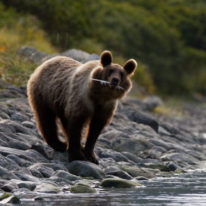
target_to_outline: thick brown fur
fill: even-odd
[[[101,55],[100,61],[93,61],[83,64],[67,57],[58,56],[48,60],[37,68],[31,76],[27,86],[28,90],[28,98],[39,130],[45,141],[54,149],[62,152],[68,149],[69,157],[69,161],[78,160],[87,160],[99,164],[94,154],[94,148],[97,138],[101,131],[111,120],[117,104],[117,100],[123,97],[131,88],[131,82],[130,78],[134,71],[137,65],[134,59],[128,60],[123,68],[117,64],[113,64],[111,52],[105,50]],[[61,122],[66,141],[65,144],[58,139],[57,126],[56,121],[58,118]],[[88,130],[85,134],[86,141],[84,149],[81,143],[81,138],[83,129]],[[106,86],[92,80],[92,78],[108,81],[112,84]],[[118,89],[118,85],[125,89],[124,90]]]

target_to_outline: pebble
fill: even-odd
[[[36,173],[37,177],[38,177],[42,178],[40,177],[49,178],[54,172],[54,170],[50,167],[45,166],[43,163],[36,163],[29,167],[29,169],[33,175],[34,174]]]
[[[108,188],[130,188],[138,186],[141,186],[141,184],[134,182],[132,182],[132,181],[119,178],[107,178],[103,180],[100,185],[103,187]]]
[[[75,185],[70,188],[70,192],[73,193],[96,193],[96,190],[88,185],[78,184]]]
[[[59,170],[57,171],[52,175],[55,176],[59,177],[65,179],[66,179],[70,181],[74,181],[82,179],[80,177],[72,174],[63,170]]]
[[[2,186],[1,189],[6,192],[13,192],[18,189],[18,187],[16,183],[10,181],[10,182],[7,183]]]
[[[10,171],[5,168],[4,168],[0,166],[0,177],[3,179],[9,180],[12,179],[18,179],[17,176],[16,176]]]
[[[104,172],[105,172],[106,175],[111,175],[119,177],[124,179],[128,179],[129,180],[133,178],[127,173],[128,172],[123,171],[117,167],[109,167],[107,168],[106,168]]]
[[[83,161],[74,161],[70,163],[67,166],[69,172],[75,175],[83,177],[91,177],[97,179],[102,179],[104,175],[104,173],[101,169],[100,167],[95,164],[89,162]]]
[[[155,176],[149,171],[145,168],[141,168],[133,166],[122,166],[121,169],[125,171],[130,175],[133,177],[142,176],[147,178],[151,178]]]
[[[37,186],[35,190],[35,192],[44,193],[55,193],[55,194],[60,192],[62,190],[54,183],[50,184],[52,183],[42,183],[38,185]]]
[[[32,191],[36,188],[36,184],[34,182],[28,181],[17,180],[13,180],[13,182],[15,182],[19,188],[24,188],[28,189]]]

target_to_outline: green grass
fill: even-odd
[[[5,10],[0,3],[0,10],[1,14],[0,15],[3,19],[0,20],[0,78],[6,81],[16,85],[25,85],[31,73],[35,69],[36,65],[31,62],[25,60],[17,55],[17,50],[23,46],[30,46],[34,47],[39,50],[49,53],[56,53],[57,51],[48,40],[48,38],[46,34],[41,27],[39,21],[34,17],[30,15],[19,15],[13,10]]]

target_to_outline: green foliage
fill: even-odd
[[[206,26],[205,22],[206,16],[206,4],[204,0],[122,0],[103,0],[99,1],[89,0],[80,0],[76,1],[70,0],[47,0],[43,1],[35,0],[30,1],[26,0],[1,0],[9,7],[11,6],[20,12],[32,14],[36,16],[40,19],[52,42],[57,46],[62,49],[74,47],[86,50],[92,53],[95,52],[100,53],[101,50],[106,49],[112,50],[117,56],[121,56],[125,58],[135,58],[142,65],[134,78],[142,85],[146,86],[150,92],[154,92],[154,84],[158,91],[169,94],[177,94],[199,92],[206,92],[206,86],[205,82],[206,76]],[[7,16],[8,22],[12,22],[12,18]]]
[[[49,43],[43,30],[41,29],[39,21],[34,17],[30,15],[21,15],[16,12],[12,9],[6,10],[0,2],[0,77],[7,81],[17,85],[21,85],[26,83],[29,76],[36,66],[34,64],[24,60],[16,54],[17,50],[24,45],[32,46],[40,50],[49,53],[53,53],[57,50]]]
[[[140,64],[139,66],[138,64],[138,68],[135,73],[133,78],[140,86],[144,87],[145,90],[151,94],[155,92],[156,89],[153,82],[151,75],[148,70],[148,68],[144,65]]]

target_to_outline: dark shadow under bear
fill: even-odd
[[[38,67],[32,75],[28,83],[28,94],[29,102],[32,108],[38,128],[44,139],[51,147],[58,151],[62,152],[68,149],[69,157],[69,161],[78,160],[84,160],[93,162],[99,164],[94,152],[94,147],[97,139],[101,131],[111,119],[117,105],[117,100],[121,98],[128,92],[131,87],[131,77],[137,65],[133,59],[127,61],[123,67],[117,64],[112,64],[112,54],[108,51],[104,51],[101,55],[100,61],[93,61],[83,64],[67,57],[55,57],[47,61]],[[59,119],[65,138],[66,142],[61,142],[58,138],[58,132],[57,119]],[[83,130],[86,130],[85,135],[86,141],[84,148],[80,142],[83,135]]]

